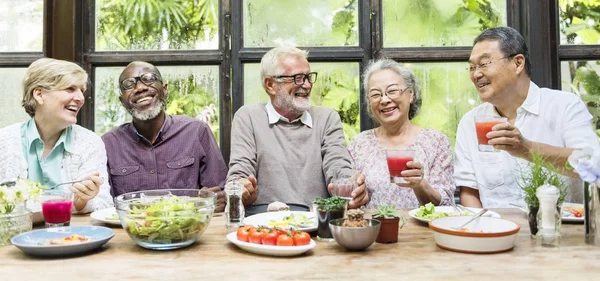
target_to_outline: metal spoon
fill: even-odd
[[[462,225],[458,227],[451,227],[456,230],[460,230],[470,223],[476,219],[480,217],[488,211],[487,209],[482,209],[482,210],[465,223]]]
[[[62,185],[75,183],[83,181],[84,180],[75,180],[73,181],[69,181],[61,183],[55,185],[50,187],[49,189],[53,189],[57,187]],[[1,183],[0,182],[0,186],[4,186],[11,187],[16,185],[16,181],[6,181]]]

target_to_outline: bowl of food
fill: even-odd
[[[505,219],[492,217],[479,217],[461,229],[456,229],[472,218],[472,216],[453,216],[435,219],[429,222],[429,227],[433,230],[435,242],[440,248],[453,251],[467,253],[496,253],[508,251],[514,247],[517,235],[520,230],[520,226],[513,222]]]
[[[129,236],[141,247],[156,250],[169,250],[184,247],[192,244],[199,239],[209,225],[215,209],[215,194],[211,191],[192,189],[167,189],[163,190],[151,190],[128,193],[120,195],[115,198],[116,209],[119,215],[121,224]]]
[[[361,251],[366,249],[375,242],[379,232],[381,224],[380,221],[371,219],[363,219],[363,214],[361,210],[349,210],[346,218],[334,219],[329,222],[329,227],[335,241],[341,246],[350,251]]]

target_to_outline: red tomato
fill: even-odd
[[[296,232],[293,236],[293,241],[295,246],[307,245],[309,244],[311,239],[309,234],[306,232]]]
[[[262,240],[262,244],[265,245],[277,245],[277,239],[280,234],[276,231],[275,230],[271,230],[271,231],[263,233]]]
[[[252,243],[258,244],[262,244],[262,237],[263,233],[262,229],[251,229],[249,233],[249,242]]]
[[[292,237],[286,234],[282,234],[284,235],[279,235],[277,238],[277,246],[292,246],[294,245],[294,241]]]
[[[253,226],[242,226],[238,228],[237,233],[237,239],[244,242],[249,242],[249,234],[250,230],[254,228]]]

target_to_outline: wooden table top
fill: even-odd
[[[563,224],[561,229],[562,239],[559,248],[538,247],[531,238],[525,214],[517,209],[494,209],[504,217],[521,225],[515,248],[508,252],[498,254],[482,255],[456,253],[438,248],[435,244],[432,231],[424,223],[411,219],[399,232],[399,242],[394,244],[373,244],[366,252],[348,252],[333,242],[318,242],[316,247],[302,256],[292,257],[273,257],[251,254],[240,249],[226,240],[227,232],[222,214],[214,217],[200,241],[186,248],[172,251],[155,251],[143,249],[135,244],[121,228],[115,227],[115,237],[100,250],[81,256],[62,258],[39,258],[28,256],[13,246],[0,247],[0,280],[62,280],[242,280],[429,280],[568,280],[600,280],[600,247],[584,244],[584,224]],[[103,225],[87,216],[73,216],[72,225]]]

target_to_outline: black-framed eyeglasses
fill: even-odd
[[[136,85],[137,81],[141,81],[144,85],[150,86],[155,82],[157,81],[162,82],[158,75],[154,73],[144,73],[140,75],[141,76],[127,78],[121,81],[120,82],[120,87],[121,91],[125,91],[133,89]]]
[[[378,102],[382,99],[383,95],[385,95],[390,99],[394,99],[399,97],[408,89],[412,87],[407,87],[401,90],[399,89],[393,89],[386,91],[388,92],[383,93],[378,90],[376,90],[371,93],[369,93],[368,98],[370,102]]]
[[[316,72],[311,72],[307,74],[282,75],[278,76],[274,76],[272,77],[277,79],[286,78],[293,78],[294,83],[297,85],[302,85],[307,79],[312,85],[317,79],[318,73]]]
[[[477,64],[473,64],[469,65],[470,66],[465,69],[467,70],[471,73],[473,73],[477,70],[479,69],[480,71],[485,72],[489,67],[492,63],[506,59],[511,58],[519,54],[513,54],[511,55],[505,56],[501,58],[482,63]]]

